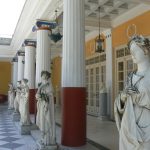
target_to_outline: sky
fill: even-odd
[[[17,23],[21,14],[21,12],[25,3],[26,0],[0,0],[0,37],[11,38],[14,33]]]

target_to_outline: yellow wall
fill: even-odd
[[[85,51],[86,57],[90,56],[95,54],[95,41],[96,37],[90,40],[85,43]],[[104,50],[106,46],[105,45],[105,39],[104,35],[101,35],[101,36],[104,40]]]
[[[61,83],[61,57],[57,57],[53,59],[52,62],[52,83],[55,90],[55,88],[57,87],[55,86],[60,87]]]
[[[146,36],[150,35],[150,11],[147,12],[141,15],[134,18],[135,19],[130,20],[125,23],[120,25],[115,28],[112,29],[112,42],[113,48],[114,48],[121,45],[126,44],[128,41],[128,39],[126,31],[129,25],[135,24],[137,29],[137,34],[140,34]],[[132,30],[128,33],[133,32],[135,31]]]
[[[8,85],[11,81],[11,63],[9,62],[0,62],[0,94],[7,94],[8,92]]]

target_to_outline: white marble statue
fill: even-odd
[[[21,125],[29,125],[31,124],[29,112],[29,89],[28,84],[27,86],[28,81],[27,79],[23,79],[22,81],[21,79],[21,91],[20,98],[19,107],[20,117],[20,121]]]
[[[134,36],[131,40],[128,45],[132,56],[133,62],[137,64],[137,70],[133,72],[131,72],[128,76],[126,84],[123,91],[118,96],[115,101],[114,110],[115,114],[115,118],[120,137],[119,138],[119,150],[150,150],[150,42],[148,39],[141,36]]]
[[[8,98],[8,109],[14,109],[14,102],[15,94],[14,90],[13,85],[11,82],[9,85]]]
[[[14,106],[15,112],[19,112],[19,104],[21,92],[21,81],[17,81],[16,95],[15,99],[14,100]]]
[[[47,146],[51,145],[55,145],[56,144],[55,135],[55,126],[54,109],[54,105],[53,90],[50,78],[50,73],[47,71],[42,71],[41,74],[42,81],[39,85],[38,90],[36,94],[37,104],[37,117],[36,123],[42,133],[42,135],[41,139],[40,144]]]

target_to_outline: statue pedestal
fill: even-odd
[[[107,115],[107,93],[100,93],[100,113],[98,119],[105,121],[109,120],[108,116]]]
[[[21,125],[20,127],[20,131],[21,135],[30,135],[31,133],[31,125]]]
[[[14,112],[12,118],[13,121],[18,122],[20,120],[20,116],[19,112]]]
[[[109,121],[110,120],[108,116],[99,116],[98,119],[102,121]]]
[[[57,150],[58,148],[59,147],[55,144],[56,145],[47,145],[49,146],[42,145],[39,141],[38,144],[37,143],[39,150]]]
[[[31,130],[37,130],[38,128],[38,126],[37,125],[33,123],[31,126]]]
[[[14,111],[14,109],[12,108],[8,108],[8,114],[12,114]]]

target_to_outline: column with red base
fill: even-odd
[[[24,78],[28,79],[29,93],[29,112],[32,114],[36,113],[35,112],[35,57],[36,47],[36,43],[35,41],[26,39],[27,40],[25,40],[23,45],[25,46],[25,65]]]
[[[84,27],[84,0],[64,0],[63,29],[63,47],[62,70],[62,110],[63,108],[62,117],[62,139],[61,141],[64,146],[76,147],[81,146],[86,144],[86,99],[85,76],[85,53],[84,46],[85,42]]]
[[[36,58],[36,88],[38,88],[38,85],[41,81],[41,73],[42,71],[46,71],[50,72],[50,57],[51,59],[50,54],[50,40],[49,35],[51,34],[50,30],[51,32],[51,27],[49,26],[49,22],[47,21],[41,22],[43,21],[38,20],[36,23],[36,25],[34,27],[37,34],[37,41]]]

